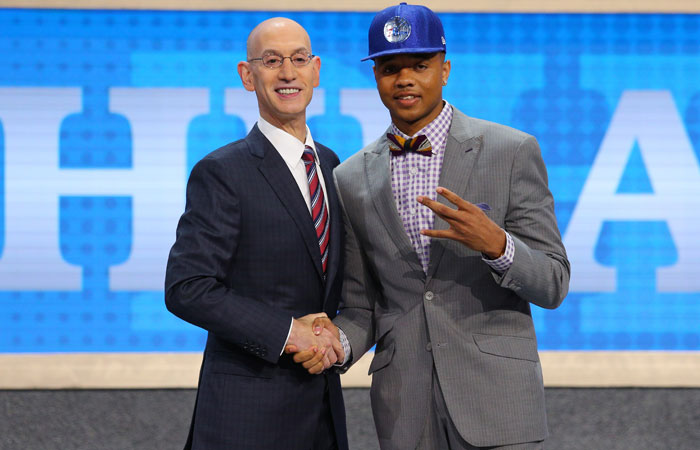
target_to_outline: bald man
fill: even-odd
[[[338,309],[341,279],[342,218],[330,172],[340,161],[334,152],[313,140],[306,123],[306,109],[319,82],[320,59],[313,55],[308,34],[298,23],[284,18],[273,18],[259,24],[247,37],[247,60],[238,63],[238,72],[245,88],[256,93],[260,118],[246,137],[210,153],[193,168],[188,182],[186,208],[178,224],[176,241],[169,255],[165,285],[165,298],[168,309],[179,317],[208,331],[195,408],[186,449],[226,450],[239,449],[347,449],[344,406],[338,374],[311,375],[284,353],[284,349],[310,349],[321,354],[328,366],[344,356],[340,344],[330,332],[316,338],[310,329],[313,318],[323,313],[332,318]]]

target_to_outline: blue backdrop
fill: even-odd
[[[380,134],[390,122],[375,92],[371,62],[359,62],[367,50],[366,31],[374,14],[334,13],[65,11],[59,10],[0,10],[0,310],[0,352],[193,351],[202,349],[205,333],[169,315],[163,303],[164,264],[184,202],[185,183],[191,166],[209,151],[243,136],[257,118],[254,96],[242,90],[235,64],[244,57],[246,33],[262,20],[277,14],[294,18],[310,31],[314,52],[322,58],[321,87],[315,94],[308,117],[313,136],[346,158]],[[559,222],[573,269],[571,292],[559,310],[533,312],[541,350],[697,350],[700,345],[700,173],[700,17],[696,15],[442,14],[452,72],[444,97],[468,115],[508,124],[537,136],[547,165]]]

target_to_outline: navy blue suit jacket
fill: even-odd
[[[343,230],[341,211],[332,178],[332,170],[340,162],[332,150],[315,143],[325,183],[330,212],[330,250],[326,276],[324,280],[316,235],[307,206],[286,163],[256,125],[245,138],[214,151],[195,165],[188,181],[186,208],[178,224],[176,241],[169,255],[165,284],[165,298],[168,309],[177,316],[208,331],[208,336],[191,430],[186,448],[219,449],[309,449],[319,423],[323,396],[328,392],[339,449],[347,449],[344,407],[339,376],[333,373],[317,376],[310,375],[288,355],[280,355],[287,337],[292,318],[324,310],[330,318],[336,315],[340,298]]]

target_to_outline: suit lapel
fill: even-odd
[[[469,133],[468,124],[469,118],[455,109],[452,123],[448,137],[438,185],[446,188],[463,198],[466,196],[468,181],[475,162],[482,147],[483,136],[474,137]],[[446,241],[436,239],[431,241],[430,260],[428,271],[428,281],[432,278],[444,253]],[[449,229],[448,223],[436,215],[433,229]],[[442,197],[438,195],[438,202],[453,208],[455,207]]]
[[[388,148],[388,140],[384,136],[377,141],[375,149],[364,154],[365,160],[365,172],[370,193],[377,213],[399,251],[400,254],[410,262],[415,263],[422,273],[423,270],[417,255],[405,230],[394,199],[391,183],[390,152]]]
[[[258,168],[280,200],[282,204],[292,218],[299,230],[309,254],[319,275],[322,276],[322,268],[320,258],[320,252],[316,234],[308,208],[288,167],[282,158],[269,141],[261,133],[256,125],[246,138],[252,153],[261,158],[261,162]]]

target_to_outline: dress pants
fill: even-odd
[[[462,438],[449,415],[435,369],[433,367],[432,380],[433,401],[431,403],[427,421],[422,435],[416,450],[544,450],[543,442],[537,442],[523,443],[503,446],[477,447],[471,445]]]
[[[323,398],[322,412],[317,431],[313,437],[313,445],[312,450],[337,450],[337,442],[331,413],[328,387],[326,383],[325,392]]]

